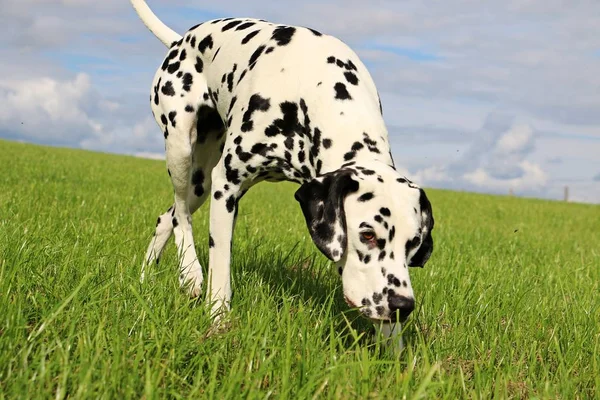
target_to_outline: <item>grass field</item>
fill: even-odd
[[[406,350],[397,358],[382,350],[373,337],[371,325],[344,304],[338,274],[312,244],[294,196],[295,184],[261,184],[251,190],[241,202],[233,255],[233,297],[227,332],[211,334],[209,317],[202,301],[189,300],[178,288],[174,243],[170,243],[160,266],[153,269],[153,277],[145,286],[138,283],[139,268],[158,214],[172,204],[171,188],[163,162],[0,141],[0,398],[269,398],[500,398],[600,398],[600,207],[596,206],[429,190],[436,220],[434,235],[436,249],[425,269],[410,269],[418,305],[405,329]],[[203,267],[207,266],[207,204],[193,217],[197,250]]]

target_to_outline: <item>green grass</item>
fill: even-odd
[[[0,398],[319,398],[492,398],[600,398],[600,207],[596,206],[429,190],[436,220],[434,255],[425,268],[410,270],[418,304],[405,331],[406,350],[397,358],[381,349],[368,323],[344,305],[338,274],[313,246],[293,195],[295,184],[258,184],[241,202],[232,263],[234,293],[227,331],[213,334],[204,302],[188,299],[178,288],[174,243],[169,243],[164,258],[147,285],[139,285],[139,268],[157,216],[172,203],[171,188],[163,162],[0,141]],[[207,204],[194,217],[196,245],[203,268],[207,265]]]

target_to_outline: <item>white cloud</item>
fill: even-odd
[[[526,159],[534,149],[535,134],[532,127],[526,124],[516,123],[513,117],[504,114],[492,113],[487,118],[483,126],[477,133],[468,151],[460,158],[452,162],[430,166],[417,170],[414,174],[415,180],[424,185],[440,185],[468,190],[489,191],[499,193],[506,193],[510,190],[521,191],[531,194],[544,190],[548,180],[547,175],[539,165]]]
[[[0,107],[0,131],[8,132],[9,135],[49,144],[69,144],[76,147],[98,150],[111,150],[120,152],[135,151],[141,148],[159,150],[162,146],[162,137],[152,117],[148,116],[140,122],[135,122],[121,116],[128,112],[116,101],[104,98],[96,92],[90,76],[84,73],[79,73],[71,79],[59,80],[48,77],[39,77],[17,80],[0,80],[0,103],[4,106]]]
[[[204,19],[220,16],[253,16],[284,23],[308,26],[339,37],[355,49],[367,64],[379,88],[396,160],[424,182],[443,187],[503,192],[510,186],[538,195],[560,198],[563,185],[570,184],[574,193],[597,193],[593,174],[600,169],[597,155],[600,148],[600,58],[600,35],[589,34],[600,31],[600,3],[596,0],[584,0],[568,5],[562,0],[510,0],[506,2],[474,2],[470,0],[450,0],[434,4],[377,0],[369,3],[357,0],[255,2],[247,3],[231,0],[207,3],[190,0],[147,0],[158,16],[179,32]],[[163,154],[162,135],[151,119],[147,101],[152,75],[166,53],[164,48],[143,26],[126,0],[0,0],[0,23],[4,28],[0,41],[0,58],[11,61],[0,64],[0,102],[0,136],[21,140],[52,142],[104,151]],[[501,118],[481,124],[494,110],[504,110],[515,118]],[[434,55],[434,61],[419,61],[419,53]]]
[[[480,188],[488,189],[494,191],[506,193],[507,190],[513,190],[520,191],[524,190],[530,193],[543,189],[547,181],[547,176],[539,165],[526,161],[521,161],[516,166],[520,171],[520,175],[513,178],[504,179],[498,178],[484,168],[478,168],[471,172],[464,174],[463,179],[468,182]]]
[[[3,105],[0,109],[0,129],[12,132],[18,131],[28,138],[45,140],[52,136],[58,139],[76,139],[83,136],[102,134],[102,124],[89,118],[83,109],[91,89],[90,77],[83,73],[75,75],[73,80],[61,81],[46,77],[38,77],[25,80],[0,80],[0,101]]]

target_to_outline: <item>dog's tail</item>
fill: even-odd
[[[181,36],[167,26],[153,13],[144,0],[130,0],[133,7],[142,21],[151,32],[163,43],[169,48],[172,44],[172,43],[180,40]]]

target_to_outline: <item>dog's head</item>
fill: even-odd
[[[351,165],[323,175],[302,185],[294,196],[300,203],[312,239],[323,254],[335,262],[342,277],[344,297],[350,306],[359,308],[363,314],[372,319],[397,321],[406,319],[414,307],[414,296],[407,267],[424,266],[433,251],[432,231],[434,223],[431,205],[424,191],[386,165],[378,163],[374,165]]]

